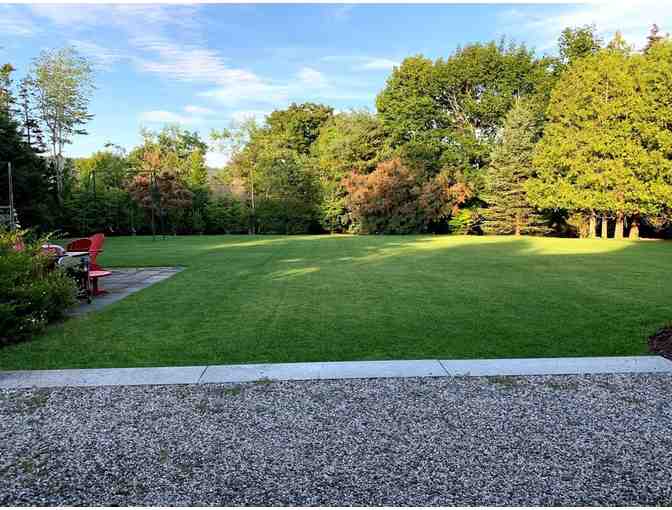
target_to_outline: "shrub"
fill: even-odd
[[[295,234],[310,233],[320,228],[317,224],[318,212],[313,204],[306,203],[298,199],[293,199],[287,198],[281,199],[264,199],[259,201],[255,209],[255,219],[257,227],[257,232],[261,234]]]
[[[75,302],[76,290],[74,281],[63,273],[60,269],[51,269],[52,261],[40,252],[40,247],[46,240],[41,239],[27,245],[20,252],[14,248],[26,232],[12,233],[0,229],[0,345],[28,339],[33,335],[43,329],[46,324],[62,317],[65,310]]]
[[[378,165],[375,171],[368,175],[359,175],[354,173],[343,182],[348,192],[346,202],[352,218],[355,231],[366,234],[408,234],[426,231],[430,223],[445,219],[458,211],[458,206],[464,203],[471,195],[470,189],[447,174],[440,174],[428,179],[423,174],[412,171],[397,158]]]
[[[143,220],[143,212],[132,199],[127,191],[119,189],[99,189],[96,193],[81,187],[74,190],[70,196],[65,199],[63,206],[60,210],[60,227],[71,236],[87,236],[97,232],[126,234],[141,228]]]
[[[478,208],[474,207],[470,208],[466,208],[461,210],[451,217],[448,223],[449,229],[451,234],[462,235],[473,234],[477,234],[481,233],[480,224],[482,220]]]
[[[202,215],[200,211],[195,210],[192,215],[192,229],[193,233],[203,234],[205,227],[205,222]]]
[[[231,197],[223,197],[211,200],[205,207],[204,214],[204,219],[207,232],[213,234],[232,234],[247,233],[249,225],[249,212],[246,206],[242,202]]]

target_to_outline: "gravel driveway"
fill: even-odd
[[[515,505],[672,504],[672,376],[614,375],[576,377],[390,379],[305,382],[261,382],[236,385],[114,387],[0,391],[0,505],[189,505],[204,504],[233,505]]]

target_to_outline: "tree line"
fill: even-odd
[[[376,99],[376,113],[360,110],[337,112],[325,104],[304,103],[271,112],[261,123],[251,119],[213,133],[208,144],[196,134],[171,125],[158,132],[143,132],[143,142],[129,152],[111,145],[92,156],[58,165],[62,146],[54,142],[54,132],[42,114],[32,119],[30,103],[40,112],[40,92],[52,75],[45,72],[41,83],[35,70],[26,85],[26,116],[22,116],[22,88],[13,96],[5,78],[5,127],[16,134],[0,143],[0,160],[8,143],[23,147],[26,167],[48,161],[31,182],[45,185],[44,196],[60,204],[57,217],[47,220],[35,211],[46,201],[23,196],[18,210],[35,225],[53,224],[72,232],[100,229],[122,233],[162,229],[176,233],[295,233],[344,232],[375,234],[435,233],[598,236],[614,238],[669,235],[672,216],[672,42],[653,25],[646,47],[636,52],[618,33],[606,44],[593,26],[564,29],[558,41],[558,56],[538,56],[524,45],[500,41],[465,45],[447,57],[432,60],[419,55],[408,57],[394,69]],[[76,115],[62,132],[65,144],[89,118],[85,100],[92,89],[84,62],[69,53],[72,83],[78,83]],[[206,167],[205,152],[214,149],[226,150],[231,158],[218,173]],[[41,128],[51,141],[50,158],[35,158],[27,153],[40,153]]]

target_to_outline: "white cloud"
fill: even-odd
[[[150,36],[138,36],[130,42],[143,52],[152,53],[154,58],[137,57],[135,61],[137,66],[140,70],[164,75],[181,81],[210,83],[253,82],[258,79],[254,73],[240,69],[231,68],[224,63],[226,59],[219,55],[216,51],[191,45],[176,44],[162,37]]]
[[[126,55],[111,49],[103,47],[93,42],[76,40],[70,40],[70,44],[76,48],[79,52],[90,59],[96,67],[105,70],[110,70],[113,68],[113,64],[127,57]]]
[[[289,88],[285,85],[272,83],[258,78],[256,80],[240,81],[231,80],[227,83],[215,88],[197,94],[201,97],[212,99],[223,105],[231,107],[235,107],[245,103],[250,104],[276,104],[288,101]]]
[[[195,16],[199,6],[174,5],[104,4],[69,5],[49,4],[30,4],[30,9],[34,15],[45,18],[57,25],[67,26],[70,31],[86,30],[91,28],[100,26],[108,28],[112,26],[121,28],[130,33],[140,34],[155,33],[162,30],[169,25],[177,26],[182,30],[192,30],[197,29],[197,22]]]
[[[352,70],[391,70],[394,66],[398,66],[399,62],[386,58],[379,57],[344,55],[345,56],[331,55],[320,58],[323,62],[341,62],[349,65]]]
[[[11,36],[28,37],[39,31],[38,29],[32,21],[28,19],[28,17],[20,13],[18,6],[8,5],[0,5],[0,33],[4,36]]]
[[[302,84],[311,87],[325,87],[328,83],[326,77],[320,72],[312,68],[308,67],[303,67],[298,73],[297,75]]]
[[[399,65],[399,63],[395,61],[389,59],[381,58],[372,58],[367,60],[360,65],[355,67],[355,69],[368,70],[392,70],[394,67]]]
[[[157,123],[180,124],[191,124],[196,123],[199,119],[164,110],[156,110],[152,111],[142,112],[140,115],[140,122]]]
[[[187,82],[214,85],[212,89],[198,93],[200,97],[211,98],[224,105],[235,106],[245,102],[273,103],[287,99],[286,86],[272,83],[247,70],[229,66],[226,59],[216,51],[191,45],[179,45],[160,37],[137,37],[131,42],[141,51],[151,55],[134,57],[135,66],[141,71],[157,74],[169,79]]]
[[[557,46],[557,39],[564,28],[595,24],[599,33],[607,43],[617,31],[621,31],[627,42],[640,49],[644,46],[649,29],[653,23],[659,23],[663,32],[672,28],[665,25],[666,20],[672,19],[672,3],[648,0],[636,2],[624,0],[613,0],[608,3],[598,3],[569,6],[556,14],[550,14],[546,10],[540,11],[531,7],[510,10],[500,20],[504,33],[516,35],[521,39],[534,42],[541,51],[555,50]]]
[[[204,107],[195,105],[187,105],[183,108],[185,112],[196,115],[212,115],[216,113],[215,111],[209,108]]]

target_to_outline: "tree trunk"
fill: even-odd
[[[516,236],[520,236],[521,234],[521,216],[520,212],[517,212],[515,218],[515,224],[514,235]]]
[[[638,214],[636,214],[632,217],[631,221],[631,225],[629,235],[629,239],[634,240],[639,239],[639,227],[640,219]]]
[[[601,232],[601,238],[604,239],[608,239],[608,220],[606,215],[602,215]]]
[[[624,214],[619,211],[616,215],[615,230],[614,235],[614,239],[621,240],[624,238]]]
[[[589,219],[589,233],[588,237],[592,239],[596,238],[596,229],[597,219],[596,215],[594,211],[591,211]]]

